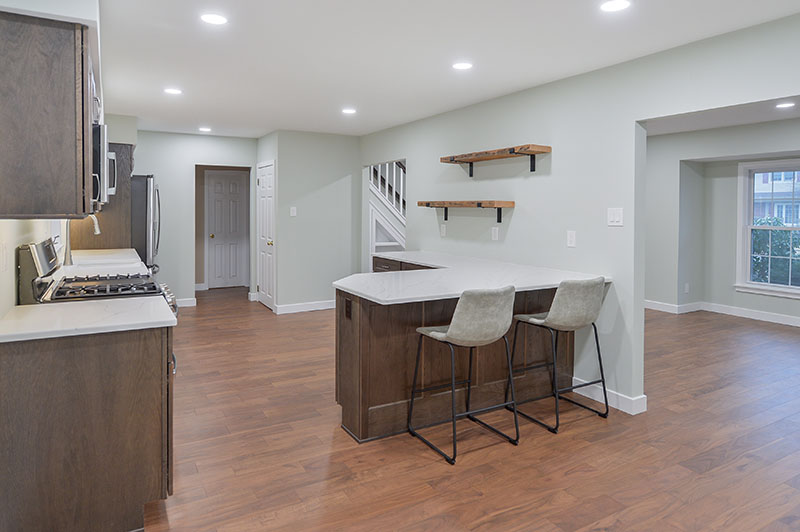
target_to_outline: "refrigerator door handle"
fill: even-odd
[[[155,224],[155,207],[154,202],[155,196],[153,188],[153,177],[146,177],[146,184],[146,250],[145,248],[146,255],[145,262],[148,267],[153,265],[154,260],[154,246]]]
[[[157,220],[157,224],[156,229],[157,233],[154,253],[153,255],[154,259],[158,254],[160,245],[161,229],[161,208],[160,191],[158,186],[156,184],[155,189],[156,200]]]

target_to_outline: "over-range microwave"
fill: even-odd
[[[92,200],[94,204],[101,205],[107,203],[110,196],[116,193],[117,172],[116,163],[116,154],[108,150],[107,127],[105,124],[93,124],[93,177]]]

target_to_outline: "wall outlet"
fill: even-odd
[[[689,294],[690,292],[690,285],[689,283],[685,283],[684,288],[684,294]]]
[[[491,238],[494,242],[495,241],[499,240],[499,227],[495,227],[497,226],[493,227],[492,228],[491,234]]]
[[[607,222],[608,226],[617,227],[623,227],[623,208],[608,208],[607,215]]]
[[[296,217],[297,215],[297,208],[293,206],[291,207],[290,208],[290,217]]]
[[[572,230],[568,230],[567,233],[567,247],[573,248],[576,247],[576,231]]]
[[[441,237],[445,237],[446,235],[446,224],[441,224],[440,227],[440,235]]]

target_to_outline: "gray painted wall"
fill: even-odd
[[[680,187],[679,216],[678,220],[679,234],[677,290],[677,298],[678,304],[703,301],[704,293],[705,261],[705,245],[706,241],[704,168],[702,164],[691,162],[681,162],[680,167],[679,179]],[[657,241],[652,243],[657,246]],[[689,289],[687,294],[687,284]]]
[[[168,284],[179,299],[193,298],[195,289],[195,165],[226,165],[251,167],[250,192],[250,210],[254,212],[255,190],[254,186],[257,143],[255,139],[138,131],[138,142],[134,155],[134,174],[154,174],[162,195],[162,239],[159,256],[155,259],[161,268],[159,280]],[[254,218],[251,216],[250,291],[255,293],[255,264],[256,254],[253,246],[255,230]]]
[[[787,71],[786,65],[794,62],[794,49],[800,45],[800,16],[719,37],[550,84],[362,137],[362,163],[406,158],[409,170],[408,197],[410,206],[407,227],[408,249],[430,249],[605,274],[614,278],[599,324],[606,353],[610,388],[633,398],[643,393],[644,214],[645,210],[644,134],[635,122],[644,119],[795,94],[800,83],[800,71]],[[537,173],[529,174],[525,159],[477,164],[473,180],[462,168],[437,162],[444,155],[529,142],[553,145],[553,155],[541,159]],[[490,241],[493,212],[454,210],[444,238],[439,237],[440,212],[413,206],[419,199],[493,199],[516,200],[517,208],[506,213],[499,242]],[[585,333],[578,336],[577,376],[588,379],[595,372]],[[625,208],[625,228],[606,227],[607,207]],[[566,248],[566,230],[577,230],[577,248]],[[743,71],[758,73],[758,76],[742,76]]]
[[[785,120],[751,125],[652,137],[648,138],[647,161],[647,192],[646,299],[671,304],[683,304],[701,301],[754,310],[792,315],[800,315],[800,301],[735,291],[736,245],[738,163],[760,159],[781,158],[769,154],[797,150],[800,145],[800,120]],[[712,158],[727,158],[726,162],[697,162]],[[689,281],[691,288],[689,295],[684,294],[683,285]],[[661,245],[662,241],[670,242],[675,247]]]
[[[350,136],[289,131],[280,131],[261,138],[258,145],[258,161],[276,160],[276,201],[277,305],[284,305],[334,300],[332,282],[359,270],[360,244],[361,167],[359,160],[359,138]],[[298,216],[290,217],[290,207],[296,207]]]

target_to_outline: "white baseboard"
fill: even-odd
[[[196,306],[196,298],[183,298],[181,299],[177,299],[177,305],[180,307],[192,307]]]
[[[701,302],[697,302],[686,304],[678,305],[654,301],[645,300],[645,308],[674,314],[681,314],[703,310],[703,306],[705,303]]]
[[[729,315],[791,326],[800,327],[800,316],[787,315],[719,304],[706,302],[700,302],[682,305],[675,305],[659,302],[645,300],[645,308],[675,314],[680,314],[702,310],[705,311],[725,314]]]
[[[800,327],[800,316],[787,315],[724,305],[712,303],[704,303],[703,310],[757,320],[786,325]]]
[[[329,300],[327,301],[321,301],[293,304],[279,305],[275,305],[275,313],[279,315],[283,314],[303,312],[311,311],[332,309],[335,308],[335,300]]]
[[[196,284],[195,287],[195,291],[203,291],[208,290],[208,286],[207,283],[204,283],[200,284]]]
[[[258,293],[256,292],[248,292],[248,300],[252,302],[254,301],[258,301]]]
[[[647,411],[647,399],[646,395],[641,395],[637,397],[630,397],[607,388],[609,406],[616,409],[632,415],[636,415]],[[601,384],[596,384],[575,390],[575,393],[602,403],[604,402],[602,388]],[[588,382],[573,376],[573,385],[579,385]]]

